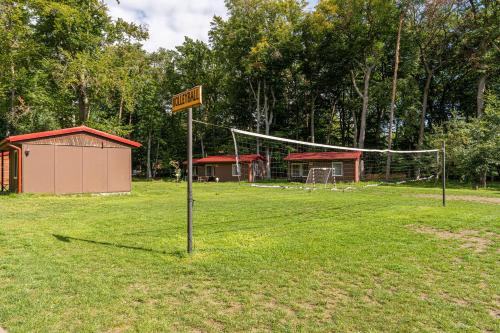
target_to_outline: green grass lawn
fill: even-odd
[[[438,188],[398,187],[381,187],[345,192],[253,188],[245,184],[195,184],[194,255],[185,255],[186,237],[185,184],[135,182],[130,196],[50,196],[18,195],[0,196],[0,326],[10,332],[46,331],[153,332],[313,331],[333,332],[359,331],[492,332],[500,330],[500,204],[450,200],[444,209],[439,199],[416,195],[440,193]],[[477,191],[452,189],[449,194],[500,197],[498,189]]]

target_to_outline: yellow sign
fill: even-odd
[[[172,112],[177,112],[185,109],[191,107],[198,106],[202,105],[202,86],[197,86],[193,88],[179,94],[175,95],[172,99]]]

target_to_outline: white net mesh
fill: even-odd
[[[263,135],[245,131],[233,129],[232,133],[236,156],[255,154],[262,156],[262,165],[255,170],[254,182],[264,181],[287,182],[294,182],[312,184],[318,184],[328,178],[327,182],[349,184],[386,183],[404,183],[418,181],[429,181],[436,180],[440,170],[439,161],[439,149],[406,151],[371,149],[362,149],[311,143],[295,140]]]
[[[308,178],[307,176],[306,184],[312,185],[314,188],[318,185],[327,188],[328,185],[335,185],[335,168],[310,168],[308,174]]]

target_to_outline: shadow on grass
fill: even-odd
[[[160,251],[149,248],[147,248],[136,246],[132,246],[120,244],[92,240],[73,237],[60,235],[56,234],[52,234],[57,240],[68,243],[72,241],[77,241],[100,245],[125,249],[136,250],[153,253],[166,254],[174,256],[180,258],[182,257],[182,252],[176,251],[169,253],[165,251]]]

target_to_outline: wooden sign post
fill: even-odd
[[[187,140],[188,170],[187,205],[187,249],[188,253],[192,253],[193,249],[193,235],[192,237],[193,226],[192,215],[193,211],[193,200],[192,185],[193,179],[192,175],[193,173],[192,148],[193,144],[192,137],[192,107],[201,106],[202,104],[202,86],[198,86],[174,96],[172,100],[172,112],[174,113],[188,108],[188,127]]]

